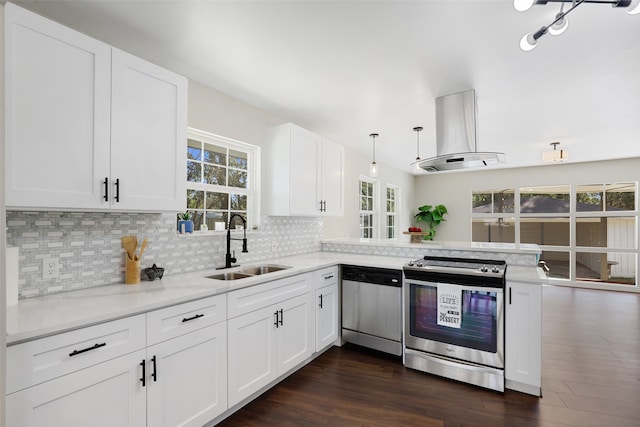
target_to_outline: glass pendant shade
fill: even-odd
[[[370,164],[370,176],[373,177],[377,177],[378,175],[378,166],[376,162],[375,161]]]
[[[555,24],[550,27],[549,26],[548,32],[552,35],[559,35],[565,32],[568,26],[568,22],[567,18],[563,18]]]
[[[535,1],[536,0],[514,0],[514,6],[517,11],[525,11],[532,7]]]
[[[527,33],[521,38],[520,43],[520,48],[524,51],[530,51],[534,49],[537,45],[537,40],[533,39],[533,36],[529,33]]]

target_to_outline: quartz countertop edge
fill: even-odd
[[[254,265],[274,264],[292,267],[284,270],[232,281],[213,280],[206,277],[223,271],[212,269],[171,275],[155,281],[142,281],[137,285],[114,284],[20,300],[17,305],[7,307],[7,344],[12,345],[104,322],[131,316],[199,299],[227,293],[235,290],[266,283],[336,265],[345,264],[395,269],[400,270],[409,259],[405,257],[399,257],[333,252],[316,252],[299,255],[268,259],[239,266],[225,271],[235,271]],[[538,267],[508,266],[507,279],[521,282],[542,283]]]

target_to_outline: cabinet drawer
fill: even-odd
[[[331,285],[338,283],[339,276],[338,275],[338,266],[333,266],[319,270],[315,273],[316,277],[315,288],[318,289]]]
[[[228,317],[231,318],[254,311],[299,295],[307,293],[311,290],[312,282],[311,272],[254,286],[242,289],[228,293]]]
[[[145,318],[142,314],[126,318],[100,324],[27,342],[13,346],[7,347],[7,368],[6,383],[7,393],[11,393],[25,388],[143,348],[145,347]]]
[[[173,306],[147,313],[147,345],[152,345],[193,331],[226,320],[226,295],[223,294]]]

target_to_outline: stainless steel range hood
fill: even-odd
[[[436,150],[437,156],[418,162],[419,167],[429,172],[434,172],[483,167],[506,162],[505,153],[491,152],[478,152],[476,138],[477,129],[476,122],[476,99],[474,89],[458,93],[436,98]]]

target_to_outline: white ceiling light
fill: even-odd
[[[557,146],[560,145],[560,142],[553,142],[549,145],[553,146],[553,150],[542,153],[542,161],[547,162],[562,162],[567,159],[568,159],[569,155],[566,150],[557,150]]]
[[[628,8],[628,9],[627,13],[632,15],[639,14],[640,14],[640,0],[633,0]]]
[[[419,164],[421,160],[419,153],[420,148],[419,141],[419,132],[423,130],[423,127],[415,127],[412,129],[416,132],[417,138],[417,153],[415,161],[412,163],[413,167],[415,173],[422,173],[423,169],[419,166]]]
[[[377,133],[373,133],[369,135],[373,140],[373,160],[371,164],[370,165],[370,176],[373,177],[377,177],[378,175],[378,166],[375,160],[375,138],[379,136]]]
[[[556,15],[556,19],[561,18],[556,23],[550,26],[548,30],[551,35],[559,35],[563,33],[568,27],[568,19],[564,15],[564,2],[561,6],[560,12]]]
[[[529,51],[535,48],[540,37],[547,33],[554,35],[562,34],[568,28],[568,22],[566,15],[582,4],[585,3],[611,4],[613,8],[628,8],[628,14],[640,14],[640,0],[514,0],[514,6],[517,11],[525,11],[535,4],[538,5],[545,5],[549,2],[562,3],[560,11],[556,15],[553,21],[532,34],[528,33],[523,36],[520,41],[520,46],[522,50]],[[564,3],[571,3],[571,6],[565,13],[564,8]]]

